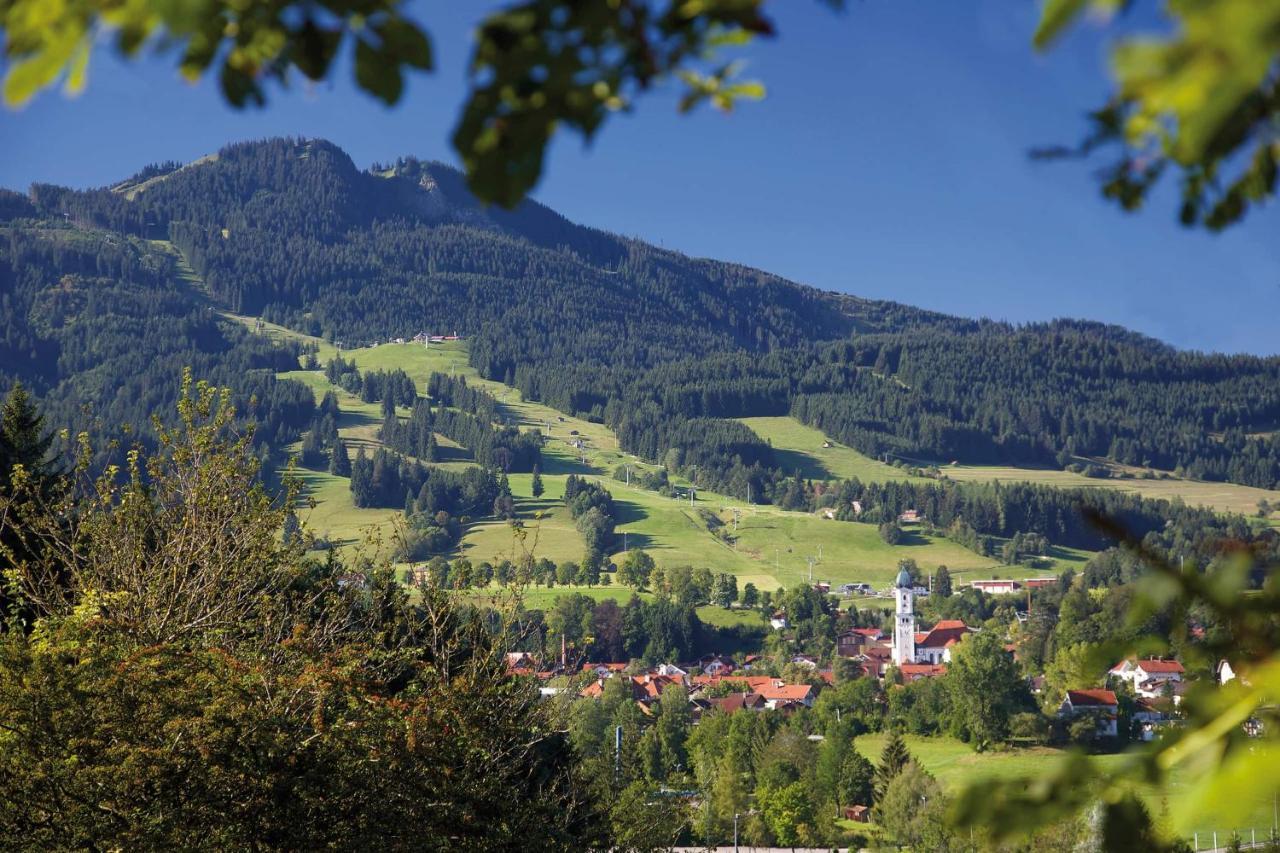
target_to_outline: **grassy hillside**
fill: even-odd
[[[814,581],[889,583],[901,558],[913,558],[926,571],[945,563],[958,577],[986,577],[1011,571],[946,540],[913,533],[898,547],[883,543],[874,525],[832,521],[805,513],[785,512],[766,506],[748,506],[733,498],[701,490],[694,504],[635,488],[610,478],[611,472],[623,462],[639,470],[650,466],[619,450],[616,438],[607,427],[568,416],[522,397],[512,388],[480,378],[468,364],[464,342],[437,345],[387,344],[342,352],[363,370],[404,369],[421,388],[433,372],[455,373],[492,393],[501,403],[501,414],[509,421],[544,431],[544,495],[532,498],[530,474],[512,474],[511,487],[529,536],[524,546],[558,562],[582,557],[582,541],[561,499],[567,474],[596,475],[614,495],[618,516],[616,560],[629,548],[646,548],[661,566],[694,565],[732,573],[764,590],[793,585],[809,578],[808,556],[818,558],[813,569]],[[302,471],[306,494],[317,506],[302,514],[314,532],[346,547],[372,539],[391,542],[399,513],[392,509],[357,509],[352,502],[347,480],[321,472]],[[352,451],[376,446],[381,404],[368,404],[328,383],[321,371],[294,370],[280,375],[303,382],[319,397],[331,389],[337,394],[342,414],[338,429]],[[485,520],[469,527],[457,552],[475,561],[508,559],[521,551],[508,524]],[[866,459],[843,447],[817,459],[837,476],[901,474],[897,470]],[[750,423],[770,422],[780,440],[799,446],[821,434],[784,419],[750,419]],[[270,336],[319,343],[314,339],[249,318],[235,319]],[[1088,554],[1061,550],[1053,570],[1082,566]],[[459,458],[441,464],[455,468],[467,464],[465,449],[455,448]],[[320,360],[338,352],[321,344]]]
[[[1109,470],[1131,476],[1102,479],[1062,470],[993,466],[947,465],[942,468],[943,477],[962,482],[1028,482],[1063,488],[1093,488],[1116,489],[1154,499],[1180,498],[1188,504],[1254,517],[1259,500],[1265,499],[1274,504],[1280,504],[1280,492],[1229,483],[1191,480],[1156,471],[1161,478],[1138,478],[1145,470],[1108,465]],[[779,461],[787,471],[799,470],[804,477],[816,479],[845,479],[856,477],[864,482],[914,479],[903,470],[870,458],[850,448],[831,442],[819,431],[788,417],[760,417],[739,419],[762,438],[770,442]],[[1280,523],[1273,513],[1272,523]]]
[[[1048,763],[1059,760],[1065,755],[1062,750],[1044,747],[977,753],[968,745],[951,738],[941,737],[920,737],[907,735],[905,740],[911,755],[947,789],[953,791],[971,782],[989,778],[1036,777],[1044,774]],[[1211,819],[1202,819],[1180,829],[1189,837],[1198,831],[1202,849],[1208,847],[1213,831],[1218,832],[1220,843],[1224,844],[1233,829],[1239,830],[1243,839],[1248,840],[1250,827],[1256,829],[1261,839],[1272,823],[1272,803],[1269,797],[1258,795],[1250,806],[1249,818],[1241,825],[1234,827],[1216,823]],[[886,736],[882,734],[870,734],[857,737],[854,747],[873,762],[878,762]],[[1148,804],[1153,816],[1177,816],[1179,811],[1176,799],[1163,804],[1150,797]],[[1172,787],[1176,797],[1189,796],[1195,778],[1175,776]],[[1090,760],[1103,767],[1115,766],[1124,759],[1121,754],[1091,755]]]
[[[857,479],[867,482],[914,479],[901,470],[868,457],[857,451],[829,440],[823,433],[790,417],[776,416],[738,419],[763,439],[769,442],[781,467],[790,474],[798,470],[803,477],[811,479]]]

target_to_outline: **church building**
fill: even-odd
[[[904,569],[899,574],[895,583],[895,617],[892,656],[893,663],[898,666],[905,664],[922,664],[939,665],[950,661],[952,648],[967,634],[975,631],[960,620],[942,620],[926,632],[917,633],[914,609],[914,589],[909,573]]]

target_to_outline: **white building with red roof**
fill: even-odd
[[[1118,699],[1113,691],[1102,689],[1083,689],[1079,690],[1068,690],[1058,711],[1060,717],[1072,719],[1087,715],[1094,717],[1098,736],[1116,737],[1118,733],[1117,721],[1118,717]]]
[[[1172,689],[1171,685],[1182,682],[1186,670],[1177,660],[1154,659],[1124,660],[1109,670],[1109,676],[1131,684],[1136,695],[1143,698],[1157,698],[1165,695]]]

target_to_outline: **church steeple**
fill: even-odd
[[[915,641],[915,618],[913,602],[914,596],[912,581],[908,571],[904,569],[899,572],[895,585],[895,595],[896,603],[892,657],[895,665],[916,662]]]

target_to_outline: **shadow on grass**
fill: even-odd
[[[545,452],[542,456],[542,474],[547,475],[563,475],[574,474],[583,475],[600,474],[593,466],[584,464],[576,458],[568,458]]]
[[[802,451],[790,450],[785,450],[774,448],[774,456],[781,470],[792,476],[798,471],[802,477],[809,479],[835,479],[833,475],[820,460]]]
[[[614,505],[614,513],[615,521],[619,525],[636,523],[650,518],[648,509],[640,504],[615,496]]]
[[[338,429],[351,428],[373,425],[379,425],[382,420],[369,413],[340,409],[337,421]]]
[[[898,545],[907,547],[918,546],[923,546],[931,544],[930,540],[917,530],[908,530],[904,529]]]
[[[625,550],[653,550],[656,546],[654,538],[647,534],[627,531],[624,538],[623,533],[615,533],[613,545],[619,549],[619,554],[625,554]]]
[[[438,443],[437,447],[436,462],[474,461],[474,457],[470,451],[462,447],[449,447]]]

